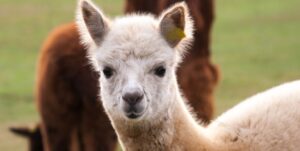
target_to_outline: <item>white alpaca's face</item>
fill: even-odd
[[[159,31],[153,26],[148,25],[148,31],[141,32],[140,30],[147,28],[147,24],[144,24],[131,29],[126,27],[132,27],[131,23],[127,25],[122,24],[122,29],[128,32],[120,32],[118,27],[114,31],[114,25],[111,29],[103,43],[96,51],[99,52],[96,58],[97,64],[101,73],[100,84],[101,82],[101,94],[104,107],[110,115],[118,118],[141,119],[148,119],[154,115],[165,111],[171,102],[168,102],[168,96],[171,96],[171,85],[172,81],[175,77],[176,53],[165,41],[159,34]],[[129,34],[131,33],[139,33],[137,34]]]
[[[81,37],[86,44],[93,43],[90,47],[90,57],[96,70],[100,72],[100,85],[101,91],[100,93],[103,105],[106,111],[113,120],[123,119],[130,121],[151,121],[157,119],[162,113],[167,112],[169,107],[173,103],[172,99],[176,81],[175,71],[180,58],[180,52],[174,48],[183,38],[187,34],[184,28],[186,25],[185,6],[179,6],[170,10],[163,14],[160,20],[156,19],[151,16],[140,16],[136,15],[120,18],[111,23],[107,23],[100,11],[88,1],[83,1],[80,8],[78,25],[81,33]]]

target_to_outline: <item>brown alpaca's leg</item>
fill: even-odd
[[[213,22],[214,16],[214,0],[186,0],[187,3],[190,9],[191,14],[195,22],[195,40],[192,47],[189,51],[182,64],[178,70],[178,76],[179,84],[182,89],[185,96],[186,96],[197,115],[197,117],[205,123],[209,123],[213,116],[214,108],[214,99],[213,95],[214,90],[219,78],[219,71],[217,67],[211,63],[210,58],[210,42],[211,30]],[[125,10],[128,14],[129,13],[137,11],[148,12],[158,15],[162,10],[175,3],[184,0],[162,0],[158,1],[146,0],[127,0]]]

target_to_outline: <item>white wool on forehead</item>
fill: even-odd
[[[159,32],[157,25],[157,21],[151,16],[150,15],[144,16],[139,16],[132,15],[124,17],[120,18],[117,18],[110,27],[110,29],[107,35],[107,40],[116,40],[115,43],[122,42],[139,42],[139,43],[135,43],[136,45],[140,43],[143,44],[143,43],[147,42],[162,41],[163,39]]]
[[[116,29],[121,30],[126,28],[130,34],[130,35],[134,37],[134,35],[139,34],[148,34],[154,38],[158,39],[156,38],[164,39],[161,34],[160,32],[159,25],[161,21],[161,18],[155,18],[153,15],[149,14],[132,14],[124,17],[116,18],[113,23],[112,28]],[[186,16],[186,22],[184,30],[185,34],[185,36],[181,41],[175,48],[177,51],[182,52],[186,51],[190,46],[191,48],[191,43],[193,40],[193,22],[191,21],[189,16]],[[169,44],[165,43],[161,45],[167,45]]]
[[[154,19],[153,16],[149,15],[143,16],[132,15],[124,17],[120,18],[117,18],[110,27],[110,31],[107,35],[106,39],[110,41],[114,41],[117,44],[121,45],[125,43],[131,43],[132,45],[150,47],[148,46],[151,42],[152,43],[151,47],[157,47],[166,45],[165,41],[161,35],[158,29],[157,20]]]
[[[158,20],[151,15],[147,15],[139,16],[138,14],[135,14],[115,19],[110,26],[109,32],[107,34],[103,42],[100,47],[96,49],[97,58],[101,60],[105,58],[105,59],[112,58],[117,59],[126,58],[130,55],[142,58],[146,56],[160,56],[160,58],[166,58],[170,59],[176,54],[175,50],[171,48],[162,36],[158,28]],[[174,57],[179,60],[179,54],[178,57]]]

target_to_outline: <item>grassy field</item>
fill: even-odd
[[[222,79],[217,90],[216,96],[217,100],[217,115],[246,97],[275,85],[300,78],[300,21],[299,0],[224,0],[216,2],[216,20],[213,32],[213,61],[220,66],[222,73]],[[36,0],[0,0],[0,151],[26,151],[26,142],[22,139],[11,134],[7,130],[10,125],[31,124],[38,120],[33,94],[36,60],[40,46],[47,35],[55,26],[72,21],[74,17],[74,12],[76,4],[74,0],[50,0],[46,1]],[[123,5],[123,0],[95,0],[111,17],[122,13]]]

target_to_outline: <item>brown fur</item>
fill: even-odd
[[[99,90],[98,86],[98,77],[97,73],[93,71],[92,67],[90,66],[86,57],[86,49],[80,44],[77,29],[73,23],[59,27],[50,34],[42,48],[38,63],[36,97],[42,121],[41,127],[44,138],[44,145],[47,150],[55,151],[78,150],[98,151],[100,150],[107,151],[115,149],[116,143],[116,137],[112,127],[100,103],[98,95]]]
[[[210,35],[214,17],[214,0],[185,0],[187,3],[194,21],[195,21],[195,35],[194,33],[195,40],[192,47],[188,52],[181,66],[178,70],[178,80],[179,84],[182,89],[184,94],[196,113],[198,118],[202,120],[206,125],[212,119],[214,110],[214,101],[213,94],[214,90],[219,78],[219,72],[218,67],[211,63],[210,58],[210,41],[211,35]],[[125,9],[127,13],[131,13],[136,11],[145,12],[149,12],[157,15],[164,9],[173,4],[183,0],[126,0],[126,4]]]

